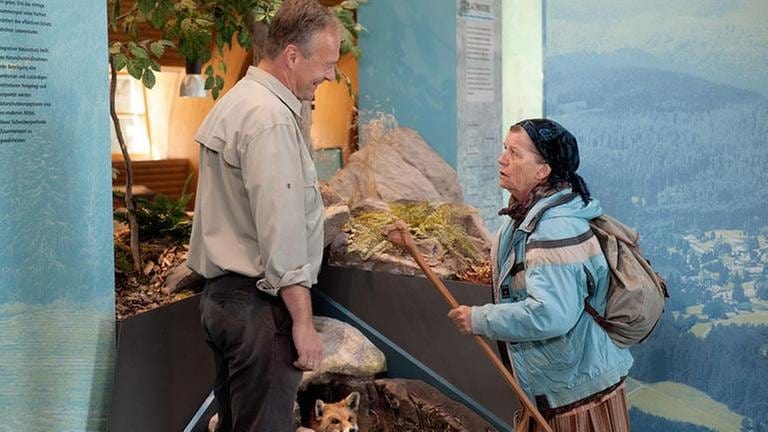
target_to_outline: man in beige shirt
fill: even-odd
[[[340,26],[338,20],[315,0],[285,0],[268,32],[264,59],[222,97],[203,122],[195,139],[201,144],[200,169],[188,266],[208,279],[201,301],[201,316],[215,360],[217,373],[214,389],[219,417],[218,431],[289,431],[292,425],[292,410],[302,371],[317,368],[322,360],[322,345],[313,324],[309,289],[317,280],[322,254],[324,208],[319,191],[315,169],[300,129],[301,100],[311,100],[318,85],[335,77],[335,65],[339,58]]]

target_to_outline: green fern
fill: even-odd
[[[395,221],[394,216],[381,212],[366,212],[351,218],[349,222],[352,240],[349,250],[359,252],[362,258],[366,260],[377,253],[388,251],[392,248],[391,244],[382,236],[382,231],[385,226]]]
[[[352,217],[349,222],[349,230],[351,234],[351,241],[348,250],[360,253],[362,259],[366,260],[378,253],[391,251],[395,248],[382,236],[383,228],[399,219],[403,220],[409,225],[412,236],[416,239],[436,238],[448,253],[464,261],[477,262],[483,261],[481,255],[472,243],[463,228],[454,222],[458,216],[455,209],[450,204],[435,205],[428,203],[418,202],[416,203],[393,203],[389,205],[391,214],[380,211],[365,212]]]
[[[138,225],[140,237],[145,240],[166,237],[173,238],[185,242],[189,240],[191,232],[192,222],[186,212],[186,208],[194,194],[186,192],[191,178],[191,174],[185,181],[179,198],[175,200],[161,194],[156,195],[151,201],[144,199],[136,199],[134,212]],[[118,221],[128,224],[127,212],[115,212],[112,217]]]

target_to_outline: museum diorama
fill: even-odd
[[[768,51],[768,9],[760,1],[651,3],[508,0],[127,0],[48,2],[41,0],[0,0],[0,321],[0,430],[218,431],[232,428],[231,401],[222,401],[222,360],[230,358],[215,345],[228,337],[211,333],[209,308],[224,301],[212,292],[213,281],[230,274],[254,279],[251,288],[233,290],[235,307],[220,318],[231,326],[237,306],[269,293],[273,317],[296,313],[295,304],[311,306],[311,321],[322,347],[321,361],[302,366],[308,339],[274,320],[273,358],[279,338],[287,335],[300,375],[292,412],[282,422],[296,432],[437,431],[585,431],[758,432],[768,430],[768,198],[765,185],[768,84],[764,72]],[[221,250],[234,255],[265,238],[247,231],[236,212],[237,197],[269,196],[268,211],[252,202],[243,214],[287,239],[281,223],[302,210],[278,208],[272,188],[302,198],[304,234],[323,252],[316,260],[299,246],[276,243],[271,257],[252,255],[217,274],[198,242],[234,230]],[[249,154],[240,143],[228,154],[222,136],[238,141],[266,123],[264,135],[280,128],[269,110],[248,118],[247,108],[261,104],[239,84],[250,80],[271,89],[283,110],[293,112],[290,140],[301,160],[299,187],[276,153]],[[332,54],[324,51],[327,24],[278,56],[274,21],[282,6],[312,1],[333,19]],[[283,274],[276,290],[268,268],[289,254],[306,254],[309,265]],[[277,289],[312,284],[306,304],[281,300]],[[243,196],[225,188],[211,192],[210,173],[242,186]],[[228,109],[210,141],[206,134],[218,109]],[[246,162],[271,172],[266,178],[245,170]]]
[[[274,15],[280,2],[266,2],[254,14],[242,9],[193,29],[179,27],[185,18],[200,24],[216,6],[169,10],[128,2],[115,2],[111,5],[110,60],[113,82],[110,97],[115,141],[114,171],[116,316],[118,323],[118,357],[110,430],[137,427],[133,411],[147,406],[155,387],[127,388],[139,381],[136,365],[144,365],[157,382],[180,378],[177,371],[170,371],[158,352],[153,360],[139,360],[136,352],[159,332],[174,338],[172,331],[158,332],[157,326],[179,326],[163,322],[162,314],[177,322],[183,314],[176,302],[195,304],[205,280],[186,265],[194,204],[195,162],[180,157],[155,158],[154,141],[147,155],[128,148],[150,140],[154,123],[167,122],[170,136],[173,126],[188,122],[189,116],[165,121],[151,118],[152,93],[165,91],[161,64],[178,55],[187,67],[182,90],[190,77],[190,64],[210,63],[200,104],[209,104],[245,74],[249,64],[259,64],[269,21]],[[321,193],[325,209],[324,236],[325,266],[341,280],[322,282],[315,290],[325,293],[333,304],[345,303],[345,294],[334,294],[333,286],[349,292],[364,290],[348,279],[350,271],[375,272],[417,277],[424,276],[412,256],[383,237],[382,229],[400,219],[408,224],[420,256],[442,279],[467,282],[481,297],[488,296],[490,233],[476,208],[465,202],[458,174],[413,128],[400,127],[394,114],[369,110],[361,120],[356,101],[359,97],[357,61],[362,52],[358,39],[365,30],[357,21],[358,8],[368,7],[368,2],[346,1],[329,5],[345,27],[338,78],[333,91],[319,92],[307,112],[308,122],[303,126],[321,181]],[[316,316],[315,321],[327,355],[320,370],[305,373],[297,400],[296,426],[309,426],[311,409],[316,400],[336,401],[356,391],[358,423],[361,430],[496,430],[505,421],[490,413],[492,423],[460,402],[482,406],[468,395],[456,402],[419,378],[418,366],[412,372],[398,375],[388,370],[386,355],[351,324],[338,319]],[[175,428],[173,408],[159,403],[142,427]],[[210,390],[211,372],[196,371],[207,387],[187,388],[190,400],[202,404]],[[195,423],[215,425],[215,401],[202,406]],[[222,31],[237,37],[220,39],[212,54],[207,44],[192,44],[197,39],[209,38]],[[130,112],[137,94],[144,94],[147,107],[134,111],[145,115],[149,129]],[[155,316],[156,323],[144,327],[155,335],[142,337],[133,328]],[[397,279],[383,283],[379,295],[398,296],[387,284],[402,285]],[[451,351],[449,344],[435,344],[431,358]],[[201,368],[211,367],[206,352],[195,352]],[[196,335],[198,323],[193,320],[181,334]],[[447,313],[447,305],[438,303],[431,308]],[[381,337],[396,338],[409,327]],[[342,141],[334,147],[320,147],[334,139]],[[349,314],[365,314],[347,303]],[[416,290],[433,290],[425,280]],[[453,397],[467,391],[451,387]],[[180,153],[169,144],[165,154]],[[419,316],[402,316],[409,322]],[[517,404],[513,396],[507,402]]]

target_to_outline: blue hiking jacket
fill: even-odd
[[[611,386],[627,375],[633,362],[630,352],[615,345],[608,335],[584,309],[584,299],[588,298],[591,305],[602,315],[605,309],[609,269],[598,242],[590,229],[588,221],[603,214],[599,201],[592,199],[587,206],[578,196],[565,203],[546,210],[534,228],[532,219],[547,205],[563,199],[571,190],[567,189],[539,200],[516,229],[509,218],[499,229],[492,248],[493,288],[494,304],[472,307],[472,331],[494,340],[504,341],[519,382],[532,401],[546,399],[547,405],[552,408],[572,403]]]

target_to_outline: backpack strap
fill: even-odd
[[[612,331],[613,324],[608,321],[593,308],[589,303],[587,299],[584,299],[584,308],[587,313],[604,329],[609,332]]]
[[[528,237],[542,218],[545,212],[552,208],[565,204],[575,198],[578,194],[571,192],[545,205],[531,218],[529,222],[524,228],[519,229],[525,233],[522,261],[523,269],[525,268],[525,252],[528,246]]]
[[[607,331],[611,331],[614,325],[608,321],[595,309],[591,305],[588,300],[594,293],[595,288],[595,282],[593,277],[591,273],[585,267],[585,271],[587,279],[588,297],[584,299],[584,310],[602,327]]]
[[[610,322],[609,322],[595,309],[591,305],[588,300],[594,292],[595,287],[594,286],[595,283],[591,274],[586,270],[587,278],[589,296],[584,299],[584,310],[602,327],[609,332],[613,326]],[[530,234],[537,225],[547,210],[564,204],[579,196],[578,194],[571,192],[548,204],[543,207],[532,217],[530,221],[523,230],[526,234]],[[525,258],[523,255],[523,263],[525,262]],[[590,224],[590,231],[593,228]],[[527,235],[525,240],[527,243]]]

